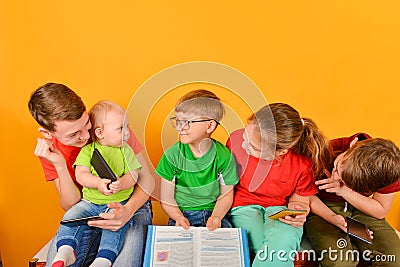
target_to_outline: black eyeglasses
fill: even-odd
[[[193,120],[180,120],[175,117],[171,117],[170,120],[172,127],[182,130],[189,130],[190,128],[190,124],[193,123],[209,121],[214,121],[218,124],[217,125],[221,124],[219,122],[213,119],[209,119]]]

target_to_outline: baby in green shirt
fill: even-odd
[[[99,101],[89,112],[91,122],[93,125],[91,132],[93,142],[82,148],[74,164],[77,181],[83,186],[83,199],[65,213],[63,220],[66,220],[83,217],[94,216],[106,211],[108,202],[119,202],[124,205],[132,193],[138,177],[138,171],[141,167],[131,147],[126,143],[129,138],[130,134],[128,127],[128,119],[124,109],[115,103],[110,101]],[[60,225],[56,239],[57,249],[57,253],[53,260],[52,267],[58,267],[67,266],[71,264],[76,260],[74,251],[88,225],[80,225],[74,223],[70,224]],[[122,248],[124,241],[124,237],[128,226],[127,224],[116,231],[112,231],[103,229],[99,248],[96,258],[90,267],[107,267],[112,265]],[[117,181],[112,182],[108,179],[99,177],[96,171],[91,164],[91,161],[94,149],[97,149],[102,155],[111,169],[118,178]]]

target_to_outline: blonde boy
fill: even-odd
[[[178,132],[180,141],[165,151],[156,169],[156,173],[161,177],[161,200],[163,209],[169,217],[169,225],[181,226],[186,229],[190,226],[205,226],[212,230],[222,227],[231,227],[230,222],[225,216],[232,204],[233,198],[233,187],[238,181],[234,159],[229,149],[219,142],[210,137],[217,127],[224,113],[224,108],[218,97],[212,92],[205,90],[195,90],[183,96],[178,102],[175,108],[176,116],[171,118],[171,124]]]

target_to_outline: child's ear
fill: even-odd
[[[103,137],[103,129],[101,128],[96,128],[94,131],[96,137],[100,139],[104,138]]]
[[[209,134],[213,133],[216,129],[216,127],[219,125],[215,122],[217,121],[212,120],[210,121],[208,122],[210,123],[208,123],[206,132]]]
[[[350,148],[357,143],[358,139],[358,137],[356,137],[351,141],[350,146]]]
[[[37,129],[39,130],[38,131],[47,139],[52,139],[52,133],[48,130],[41,127]]]

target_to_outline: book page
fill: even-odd
[[[214,231],[210,231],[205,227],[190,227],[187,231],[181,227],[167,226],[149,226],[149,232],[147,237],[145,259],[143,266],[148,267],[201,267],[205,266],[222,267],[245,267],[250,266],[247,235],[243,229],[237,228],[220,228]]]
[[[241,238],[240,233],[237,228],[220,228],[214,231],[210,231],[206,228],[202,227],[198,227],[199,235],[198,246],[199,250],[198,255],[198,262],[197,266],[206,266],[237,267],[244,266],[243,256],[241,249]]]
[[[180,227],[155,227],[155,233],[153,263],[154,267],[162,266],[191,267],[195,267],[195,256],[194,258],[195,250],[195,244],[194,240],[195,236],[195,228],[193,228],[186,230]]]

